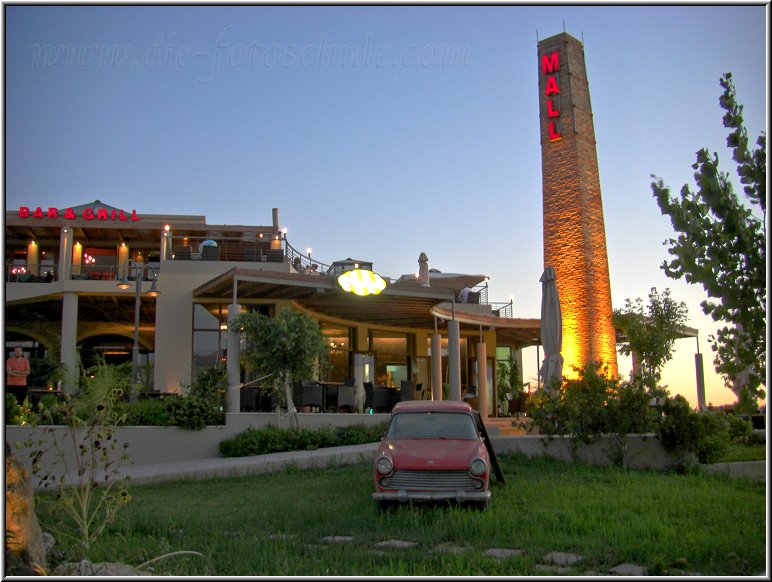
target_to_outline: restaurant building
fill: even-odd
[[[451,398],[476,393],[476,386],[485,384],[488,414],[496,415],[495,360],[513,355],[521,362],[521,349],[539,343],[539,319],[513,319],[511,303],[489,303],[485,275],[448,274],[429,269],[429,285],[421,285],[412,275],[393,279],[382,274],[388,285],[380,294],[363,297],[341,290],[336,276],[358,265],[372,269],[373,262],[348,258],[324,263],[296,250],[288,241],[275,207],[266,226],[212,225],[203,216],[147,214],[113,206],[98,201],[68,208],[21,208],[6,211],[5,231],[5,338],[7,355],[20,342],[28,358],[48,356],[64,363],[70,373],[62,387],[69,393],[77,389],[76,369],[94,364],[100,356],[110,363],[130,362],[135,349],[147,391],[182,393],[199,371],[218,364],[229,366],[229,412],[239,411],[238,386],[251,379],[237,367],[238,383],[232,374],[240,359],[227,356],[238,349],[238,336],[229,332],[228,320],[249,309],[274,316],[281,307],[292,307],[316,319],[329,348],[329,364],[320,372],[321,380],[341,382],[349,379],[387,384],[408,380],[424,386],[426,397],[440,396],[443,384],[451,384]],[[464,286],[471,289],[464,304],[458,294]]]

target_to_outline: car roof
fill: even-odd
[[[396,404],[392,410],[392,414],[400,412],[453,412],[472,413],[473,408],[466,402],[443,400],[414,400],[412,401],[403,401]]]

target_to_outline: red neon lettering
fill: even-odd
[[[139,221],[140,219],[136,212],[136,210],[132,210],[131,219],[133,221]]]
[[[58,218],[58,209],[54,208],[49,208],[48,210],[47,217],[50,218]]]
[[[65,219],[75,219],[76,217],[74,210],[71,208],[67,208],[64,215]]]
[[[559,94],[560,92],[559,87],[556,80],[554,76],[550,76],[547,80],[547,84],[545,92],[545,96],[549,96],[553,94]]]
[[[19,217],[21,218],[25,218],[29,217],[29,208],[24,206],[19,208]]]
[[[107,220],[108,218],[108,214],[107,209],[101,208],[100,207],[97,211],[97,219],[100,220]]]
[[[89,208],[88,208],[83,211],[83,218],[87,220],[90,220],[94,219],[94,214],[93,209]]]
[[[542,73],[544,74],[553,73],[559,70],[559,55],[558,51],[554,51],[551,55],[542,55]]]
[[[560,111],[555,109],[554,108],[554,103],[552,99],[548,99],[547,102],[547,116],[551,118],[554,117],[559,117],[560,115]]]
[[[127,219],[127,218],[123,209],[121,209],[119,213],[118,219],[121,221],[126,221]]]
[[[39,207],[37,207],[33,213],[33,217],[36,218],[43,218],[43,213],[41,208]]]
[[[549,137],[549,141],[553,141],[563,138],[560,132],[556,130],[555,126],[555,122],[551,121],[548,123]]]

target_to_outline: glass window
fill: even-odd
[[[203,369],[224,363],[225,350],[227,339],[227,308],[223,305],[207,305],[195,304],[193,322],[194,327],[193,344],[193,376]]]
[[[441,412],[402,412],[393,415],[386,438],[437,438],[460,439],[477,439],[477,431],[471,416],[463,413]]]
[[[323,322],[320,326],[325,343],[328,349],[328,357],[327,368],[325,372],[326,380],[333,382],[342,382],[351,376],[349,372],[352,349],[352,331],[349,327]]]

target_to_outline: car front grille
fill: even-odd
[[[473,477],[466,471],[433,471],[397,470],[392,474],[380,479],[381,486],[387,489],[394,489],[420,491],[424,490],[433,491],[479,491],[482,487],[482,480]]]

